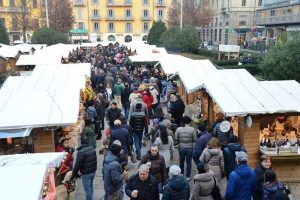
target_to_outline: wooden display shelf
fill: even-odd
[[[295,152],[291,152],[283,151],[279,152],[279,154],[278,154],[274,151],[268,151],[261,149],[260,150],[260,154],[267,155],[271,157],[271,159],[272,163],[277,162],[300,162],[300,156],[299,154]]]

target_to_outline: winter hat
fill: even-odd
[[[209,171],[209,167],[206,163],[202,162],[199,162],[197,166],[198,173],[201,173],[199,174],[204,173],[205,173]]]
[[[113,143],[114,144],[121,146],[121,142],[118,140],[114,140]]]
[[[180,166],[179,168],[177,165],[172,165],[170,168],[169,173],[170,171],[170,174],[174,176],[178,176],[181,172]]]
[[[159,119],[158,118],[154,118],[153,121],[153,126],[157,126],[159,123]]]
[[[190,117],[186,116],[183,116],[182,120],[183,124],[187,124],[191,123],[191,121]]]
[[[86,136],[82,136],[81,139],[81,144],[88,144],[89,142],[88,143],[88,138]]]
[[[111,146],[110,144],[109,150],[115,155],[120,155],[121,150],[121,146],[117,144],[112,144]]]
[[[206,125],[204,124],[199,124],[197,128],[199,129],[197,130],[200,130],[202,132],[206,131]]]
[[[236,158],[238,161],[239,162],[248,161],[248,157],[247,153],[246,153],[242,151],[237,151],[235,152]]]

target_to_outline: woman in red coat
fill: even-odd
[[[61,175],[61,180],[63,180],[67,172],[72,170],[73,154],[73,152],[69,147],[68,139],[62,139],[59,144],[58,144],[56,148],[56,152],[65,152],[67,153],[65,158],[63,162],[62,162],[60,167],[59,168],[58,175]]]

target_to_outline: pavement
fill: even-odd
[[[104,185],[102,173],[102,166],[104,155],[98,153],[101,148],[102,150],[103,144],[103,140],[97,140],[97,146],[96,150],[97,154],[97,168],[96,175],[94,179],[94,200],[103,200],[105,192],[104,191]],[[77,179],[76,184],[76,188],[74,192],[70,194],[69,199],[72,200],[85,200],[85,192],[84,192],[82,184],[81,179]],[[288,185],[291,190],[292,195],[290,199],[293,200],[300,200],[300,183],[284,183]],[[132,163],[129,158],[128,166],[129,170],[129,175],[131,175],[135,173],[137,173],[139,162],[135,163]],[[171,165],[178,165],[179,167],[179,157],[178,150],[179,149],[175,148],[173,160],[171,160]],[[223,178],[219,184],[222,197],[225,193],[227,182],[226,178]],[[147,146],[142,148],[142,155],[143,155],[149,150],[150,146],[149,142],[148,140],[147,145]],[[191,177],[195,177],[194,176],[197,172],[195,164],[192,161],[192,172]],[[191,193],[193,192],[194,182],[192,178],[191,179],[189,183],[190,183],[190,189]],[[191,114],[189,110],[186,110],[186,114],[190,116]],[[131,199],[125,195],[125,200],[129,200]],[[188,109],[188,106],[185,107]]]

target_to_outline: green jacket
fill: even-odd
[[[115,96],[121,96],[122,90],[123,92],[124,86],[120,83],[116,83],[114,86],[113,91]]]
[[[94,126],[88,126],[83,129],[83,133],[88,139],[90,147],[91,146],[96,149],[96,136]]]

